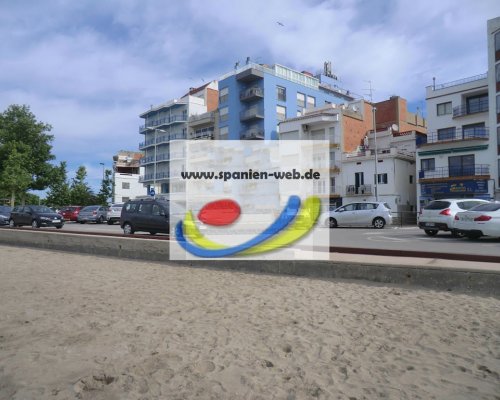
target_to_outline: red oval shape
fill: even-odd
[[[223,199],[212,202],[205,204],[198,214],[198,219],[202,222],[209,225],[218,226],[222,226],[230,224],[234,222],[239,216],[241,212],[239,204],[234,201],[230,199]]]

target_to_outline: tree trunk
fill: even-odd
[[[11,191],[11,195],[10,204],[11,207],[14,207],[15,203],[15,191]]]

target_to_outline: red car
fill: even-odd
[[[73,221],[77,221],[77,218],[79,213],[82,208],[82,206],[68,206],[62,208],[61,212],[62,216],[63,214],[64,220]]]

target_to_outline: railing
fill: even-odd
[[[353,185],[347,185],[346,188],[346,194],[349,195],[371,195],[372,193],[372,185],[368,184],[364,185],[357,186]]]
[[[191,139],[206,139],[213,138],[215,128],[213,127],[206,127],[208,128],[199,129],[191,133]]]
[[[154,145],[154,139],[150,139],[152,140],[149,140],[142,142],[139,143],[139,149],[141,149],[141,150],[150,146]]]
[[[171,133],[157,138],[156,141],[157,144],[166,143],[170,142],[172,140],[186,139],[186,133],[182,132],[177,132],[175,133]]]
[[[245,120],[257,118],[264,118],[264,114],[263,109],[262,109],[258,107],[254,107],[247,110],[240,112],[240,120]]]
[[[264,131],[260,129],[251,129],[249,130],[248,130],[240,132],[241,138],[245,140],[252,139],[264,139]]]
[[[143,165],[154,162],[154,156],[147,156],[149,157],[144,157],[140,159],[140,164]]]
[[[147,129],[169,124],[176,122],[186,122],[187,120],[187,115],[185,114],[180,114],[176,115],[173,115],[155,120],[148,121],[145,125],[141,125],[139,128],[140,133],[141,132]]]
[[[438,167],[433,170],[419,170],[419,179],[449,178],[455,177],[476,176],[488,176],[489,172],[490,164],[474,164],[476,165],[464,166],[459,166],[455,167],[451,166],[442,167]]]
[[[245,100],[251,99],[255,97],[264,97],[264,92],[262,88],[256,87],[252,87],[252,88],[245,90],[241,91],[240,94],[240,100],[244,101]]]
[[[169,158],[169,153],[161,153],[163,154],[159,154],[156,156],[156,160],[157,162],[162,161],[167,161],[171,158]]]
[[[474,128],[464,128],[466,129],[458,128],[454,131],[438,132],[427,133],[427,142],[417,142],[417,147],[427,144],[443,142],[454,141],[471,140],[476,139],[480,139],[489,140],[489,127],[476,127]]]
[[[398,155],[410,157],[415,157],[415,152],[411,152],[401,149],[394,147],[390,147],[392,148],[387,148],[377,149],[377,154],[380,155],[388,154],[393,155]],[[375,155],[375,149],[364,149],[366,150],[361,150],[350,153],[344,153],[346,158],[363,157],[369,157]]]
[[[447,88],[454,86],[463,84],[487,78],[487,73],[477,75],[470,77],[441,84],[428,86],[426,87],[431,88],[435,91],[435,90],[439,90]]]
[[[489,108],[489,104],[488,99],[484,100],[481,100],[477,103],[462,104],[462,105],[453,108],[453,118],[477,113],[488,112]]]
[[[152,174],[147,174],[139,176],[139,182],[141,183],[147,181],[153,180],[154,178],[154,174],[150,173]]]
[[[189,117],[189,122],[191,123],[195,123],[201,121],[208,120],[207,123],[210,122],[215,122],[215,115],[213,111],[212,111],[210,112],[209,112],[197,115],[193,115]]]

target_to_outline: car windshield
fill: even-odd
[[[96,210],[100,207],[98,206],[88,206],[84,208],[81,211],[81,212],[92,211]]]
[[[439,210],[448,208],[451,204],[450,202],[446,201],[433,201],[423,208],[425,209],[423,210]]]
[[[485,211],[489,211],[491,212],[500,210],[500,203],[489,203],[485,204],[482,204],[477,206],[470,209],[470,211],[478,211],[482,212]]]
[[[54,211],[48,207],[47,206],[43,206],[39,205],[40,206],[31,206],[32,210],[39,213],[54,213]]]

